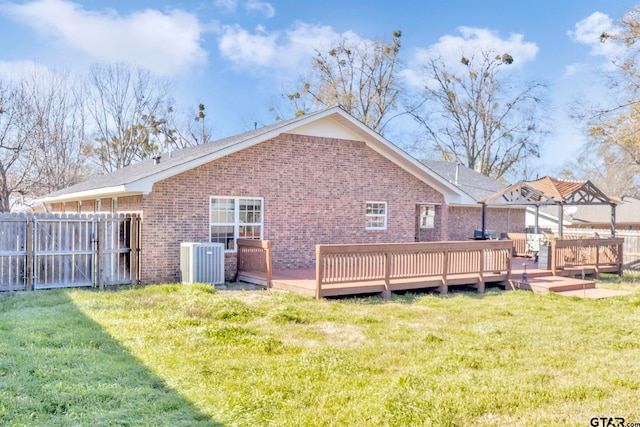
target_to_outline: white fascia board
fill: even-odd
[[[73,201],[91,199],[106,198],[127,195],[137,195],[142,193],[129,190],[126,186],[122,185],[118,186],[115,186],[83,191],[72,193],[68,193],[63,195],[50,197],[44,197],[38,200],[41,202],[52,203],[66,201]]]

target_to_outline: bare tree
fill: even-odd
[[[24,168],[28,171],[21,193],[32,196],[38,196],[64,188],[79,182],[87,176],[90,171],[83,150],[86,143],[85,134],[85,116],[82,102],[83,94],[79,92],[81,85],[68,72],[43,75],[34,74],[23,80],[26,100],[29,104],[30,119],[33,127],[29,143],[31,151],[38,160],[31,162],[28,158]]]
[[[575,161],[567,162],[560,173],[561,177],[572,180],[589,180],[593,182],[603,191],[607,194],[615,197],[625,196],[640,197],[640,166],[630,163],[625,153],[614,145],[586,145]]]
[[[618,21],[618,27],[610,33],[604,33],[600,35],[600,42],[618,45],[620,54],[612,59],[612,70],[605,74],[605,80],[609,90],[608,105],[602,105],[589,111],[573,115],[585,121],[588,127],[589,143],[601,146],[605,151],[609,150],[624,155],[623,163],[640,166],[640,140],[638,136],[640,129],[640,6],[635,6]]]
[[[207,143],[212,140],[212,131],[210,128],[210,121],[206,119],[205,106],[201,102],[198,106],[197,113],[193,114],[189,113],[185,114],[180,114],[177,119],[171,110],[167,120],[169,127],[167,131],[168,138],[171,142],[172,148],[178,149]]]
[[[164,116],[170,112],[168,83],[152,76],[150,72],[124,63],[115,64],[96,64],[91,67],[89,81],[88,109],[95,127],[95,143],[87,152],[104,172],[110,172],[149,157],[161,150],[162,146],[170,144],[171,139],[166,126],[167,122]]]
[[[30,163],[37,161],[29,143],[33,135],[34,123],[30,120],[32,116],[25,92],[23,84],[17,84],[0,81],[0,212],[10,212],[12,194],[19,193],[28,177],[29,169],[24,167]]]
[[[541,108],[544,102],[543,95],[546,85],[536,81],[519,84],[513,84],[509,77],[502,74],[503,69],[513,63],[514,59],[510,54],[497,55],[491,51],[482,51],[479,56],[462,57],[460,71],[454,66],[445,64],[441,58],[431,58],[424,69],[427,79],[422,106],[413,109],[413,116],[425,131],[426,141],[416,148],[424,150],[435,150],[440,160],[457,161],[485,175],[498,179],[510,172],[520,163],[532,156],[538,157],[541,138],[546,132],[541,127]]]
[[[317,51],[311,66],[311,75],[300,91],[288,95],[288,99],[294,103],[297,116],[304,114],[311,109],[339,106],[378,133],[383,134],[386,126],[390,119],[398,100],[399,92],[397,77],[398,53],[400,49],[401,31],[395,31],[390,41],[379,40],[355,42],[344,39],[330,48],[328,52]]]

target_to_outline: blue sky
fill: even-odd
[[[566,159],[570,159],[583,141],[579,130],[566,117],[567,104],[578,95],[597,101],[605,92],[599,85],[598,71],[605,69],[615,51],[598,42],[597,36],[612,26],[632,5],[626,1],[565,0],[525,2],[510,0],[463,1],[459,0],[437,1],[299,1],[223,0],[186,1],[142,0],[80,1],[52,0],[12,1],[0,0],[0,74],[11,75],[21,68],[34,66],[85,73],[90,64],[99,61],[127,61],[148,68],[174,81],[176,104],[195,110],[198,103],[204,103],[216,139],[273,122],[273,115],[267,110],[285,93],[290,92],[308,67],[315,50],[325,47],[338,38],[367,39],[389,39],[393,30],[402,30],[401,59],[406,69],[403,75],[407,83],[416,82],[425,57],[433,53],[459,61],[461,49],[468,53],[483,47],[509,52],[515,59],[514,68],[519,77],[540,79],[550,84],[549,124],[553,131],[545,141],[538,168],[541,174],[554,174]],[[389,138],[399,146],[405,145],[400,137]]]

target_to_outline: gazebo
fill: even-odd
[[[558,225],[559,239],[563,238],[563,215],[565,206],[586,205],[609,205],[611,209],[611,237],[615,237],[615,212],[617,201],[607,196],[590,181],[568,181],[547,176],[533,181],[521,181],[479,201],[482,206],[482,227],[483,239],[486,235],[486,205],[503,206],[535,206],[535,234],[539,233],[538,225],[539,211],[540,206],[558,205]]]

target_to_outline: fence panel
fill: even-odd
[[[4,215],[0,217],[0,291],[26,290],[27,245],[27,219]]]
[[[15,215],[5,214],[0,216],[0,291],[10,290],[43,289],[70,287],[99,286],[135,283],[139,277],[139,245],[140,219],[136,216],[96,215],[92,216],[80,215],[67,215],[29,214]]]
[[[66,287],[74,287],[93,286],[95,282],[94,258],[95,250],[94,245],[95,225],[92,219],[86,218],[53,217],[49,218],[34,218],[34,289],[44,289]]]
[[[100,219],[100,236],[98,242],[100,250],[99,253],[99,267],[101,275],[101,285],[109,285],[130,284],[135,276],[135,271],[131,267],[132,241],[136,240],[133,235],[136,231],[135,224],[131,217],[109,217]]]

